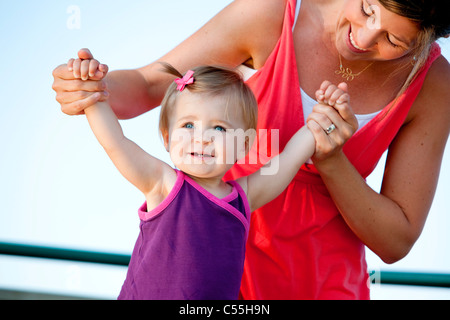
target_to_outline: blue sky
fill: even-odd
[[[138,233],[137,208],[145,201],[138,191],[121,177],[95,139],[84,117],[70,117],[61,113],[51,87],[53,79],[51,73],[55,66],[74,56],[79,48],[89,47],[99,60],[108,64],[111,70],[140,67],[160,57],[200,27],[231,0],[111,1],[0,1],[0,32],[3,45],[0,51],[0,144],[2,149],[0,159],[0,241],[27,243],[112,252],[130,253]],[[37,260],[27,260],[0,256],[0,287],[27,288],[47,291],[66,292],[114,298],[123,281],[125,269],[116,267],[100,268],[70,263],[49,262]],[[408,257],[396,264],[388,267],[368,251],[368,259],[371,269],[384,269],[450,272],[449,236],[447,230],[450,225],[448,195],[450,188],[450,153],[447,149],[442,167],[440,182],[430,216],[422,236]],[[159,109],[138,118],[121,122],[126,135],[145,149],[164,160],[169,160],[157,133]],[[67,23],[72,15],[66,11],[72,4],[80,8],[80,28],[69,29]],[[375,188],[379,187],[381,167],[368,181]],[[443,46],[446,57],[450,58],[450,44],[447,39]]]

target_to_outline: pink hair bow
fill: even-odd
[[[181,78],[177,78],[175,81],[175,82],[178,86],[177,85],[177,90],[179,90],[181,92],[185,89],[186,85],[192,84],[194,81],[194,76],[193,78],[194,71],[190,70],[183,76],[185,77]]]

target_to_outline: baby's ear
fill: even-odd
[[[241,155],[244,157],[248,155],[254,143],[257,136],[256,130],[254,129],[248,129],[244,134],[244,148],[243,152],[246,154]]]
[[[250,150],[252,147],[256,137],[256,131],[254,130],[252,130],[252,134],[248,136],[246,134],[245,139],[245,151],[247,155],[250,151]]]
[[[169,152],[169,134],[167,129],[163,130],[161,130],[161,136],[163,140],[164,146],[167,152]]]

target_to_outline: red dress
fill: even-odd
[[[365,259],[365,246],[353,233],[342,218],[320,176],[314,166],[306,164],[300,170],[292,182],[280,196],[252,214],[243,278],[241,286],[241,298],[246,299],[370,299],[367,266]],[[292,33],[295,18],[296,0],[288,0],[286,8],[282,34],[276,46],[263,67],[246,82],[252,89],[259,103],[258,129],[268,129],[270,142],[270,129],[279,129],[279,149],[282,150],[294,133],[305,124],[302,108],[300,89]],[[344,146],[344,152],[363,178],[367,177],[373,170],[402,125],[411,107],[421,88],[427,72],[432,63],[440,54],[439,45],[434,45],[429,60],[415,80],[403,95],[396,102],[388,105],[372,120],[355,134]],[[227,175],[225,179],[234,180],[254,172],[260,165],[236,164]],[[254,147],[250,154],[254,155],[258,151]]]

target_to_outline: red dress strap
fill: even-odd
[[[256,171],[262,164],[268,160],[268,156],[274,156],[270,152],[271,148],[270,143],[272,140],[272,129],[277,130],[279,145],[279,150],[282,150],[291,137],[303,126],[305,122],[301,105],[300,86],[298,78],[296,60],[293,45],[292,28],[295,20],[296,0],[288,0],[282,30],[282,34],[274,49],[268,58],[264,66],[260,69],[246,82],[255,94],[259,105],[258,122],[258,137],[255,141],[267,141],[269,145],[268,150],[259,150],[256,142],[245,160],[246,165],[235,165],[230,173],[226,176],[226,180],[234,180],[239,177],[247,175],[252,172]],[[257,159],[257,164],[248,164],[254,163],[248,159]]]

